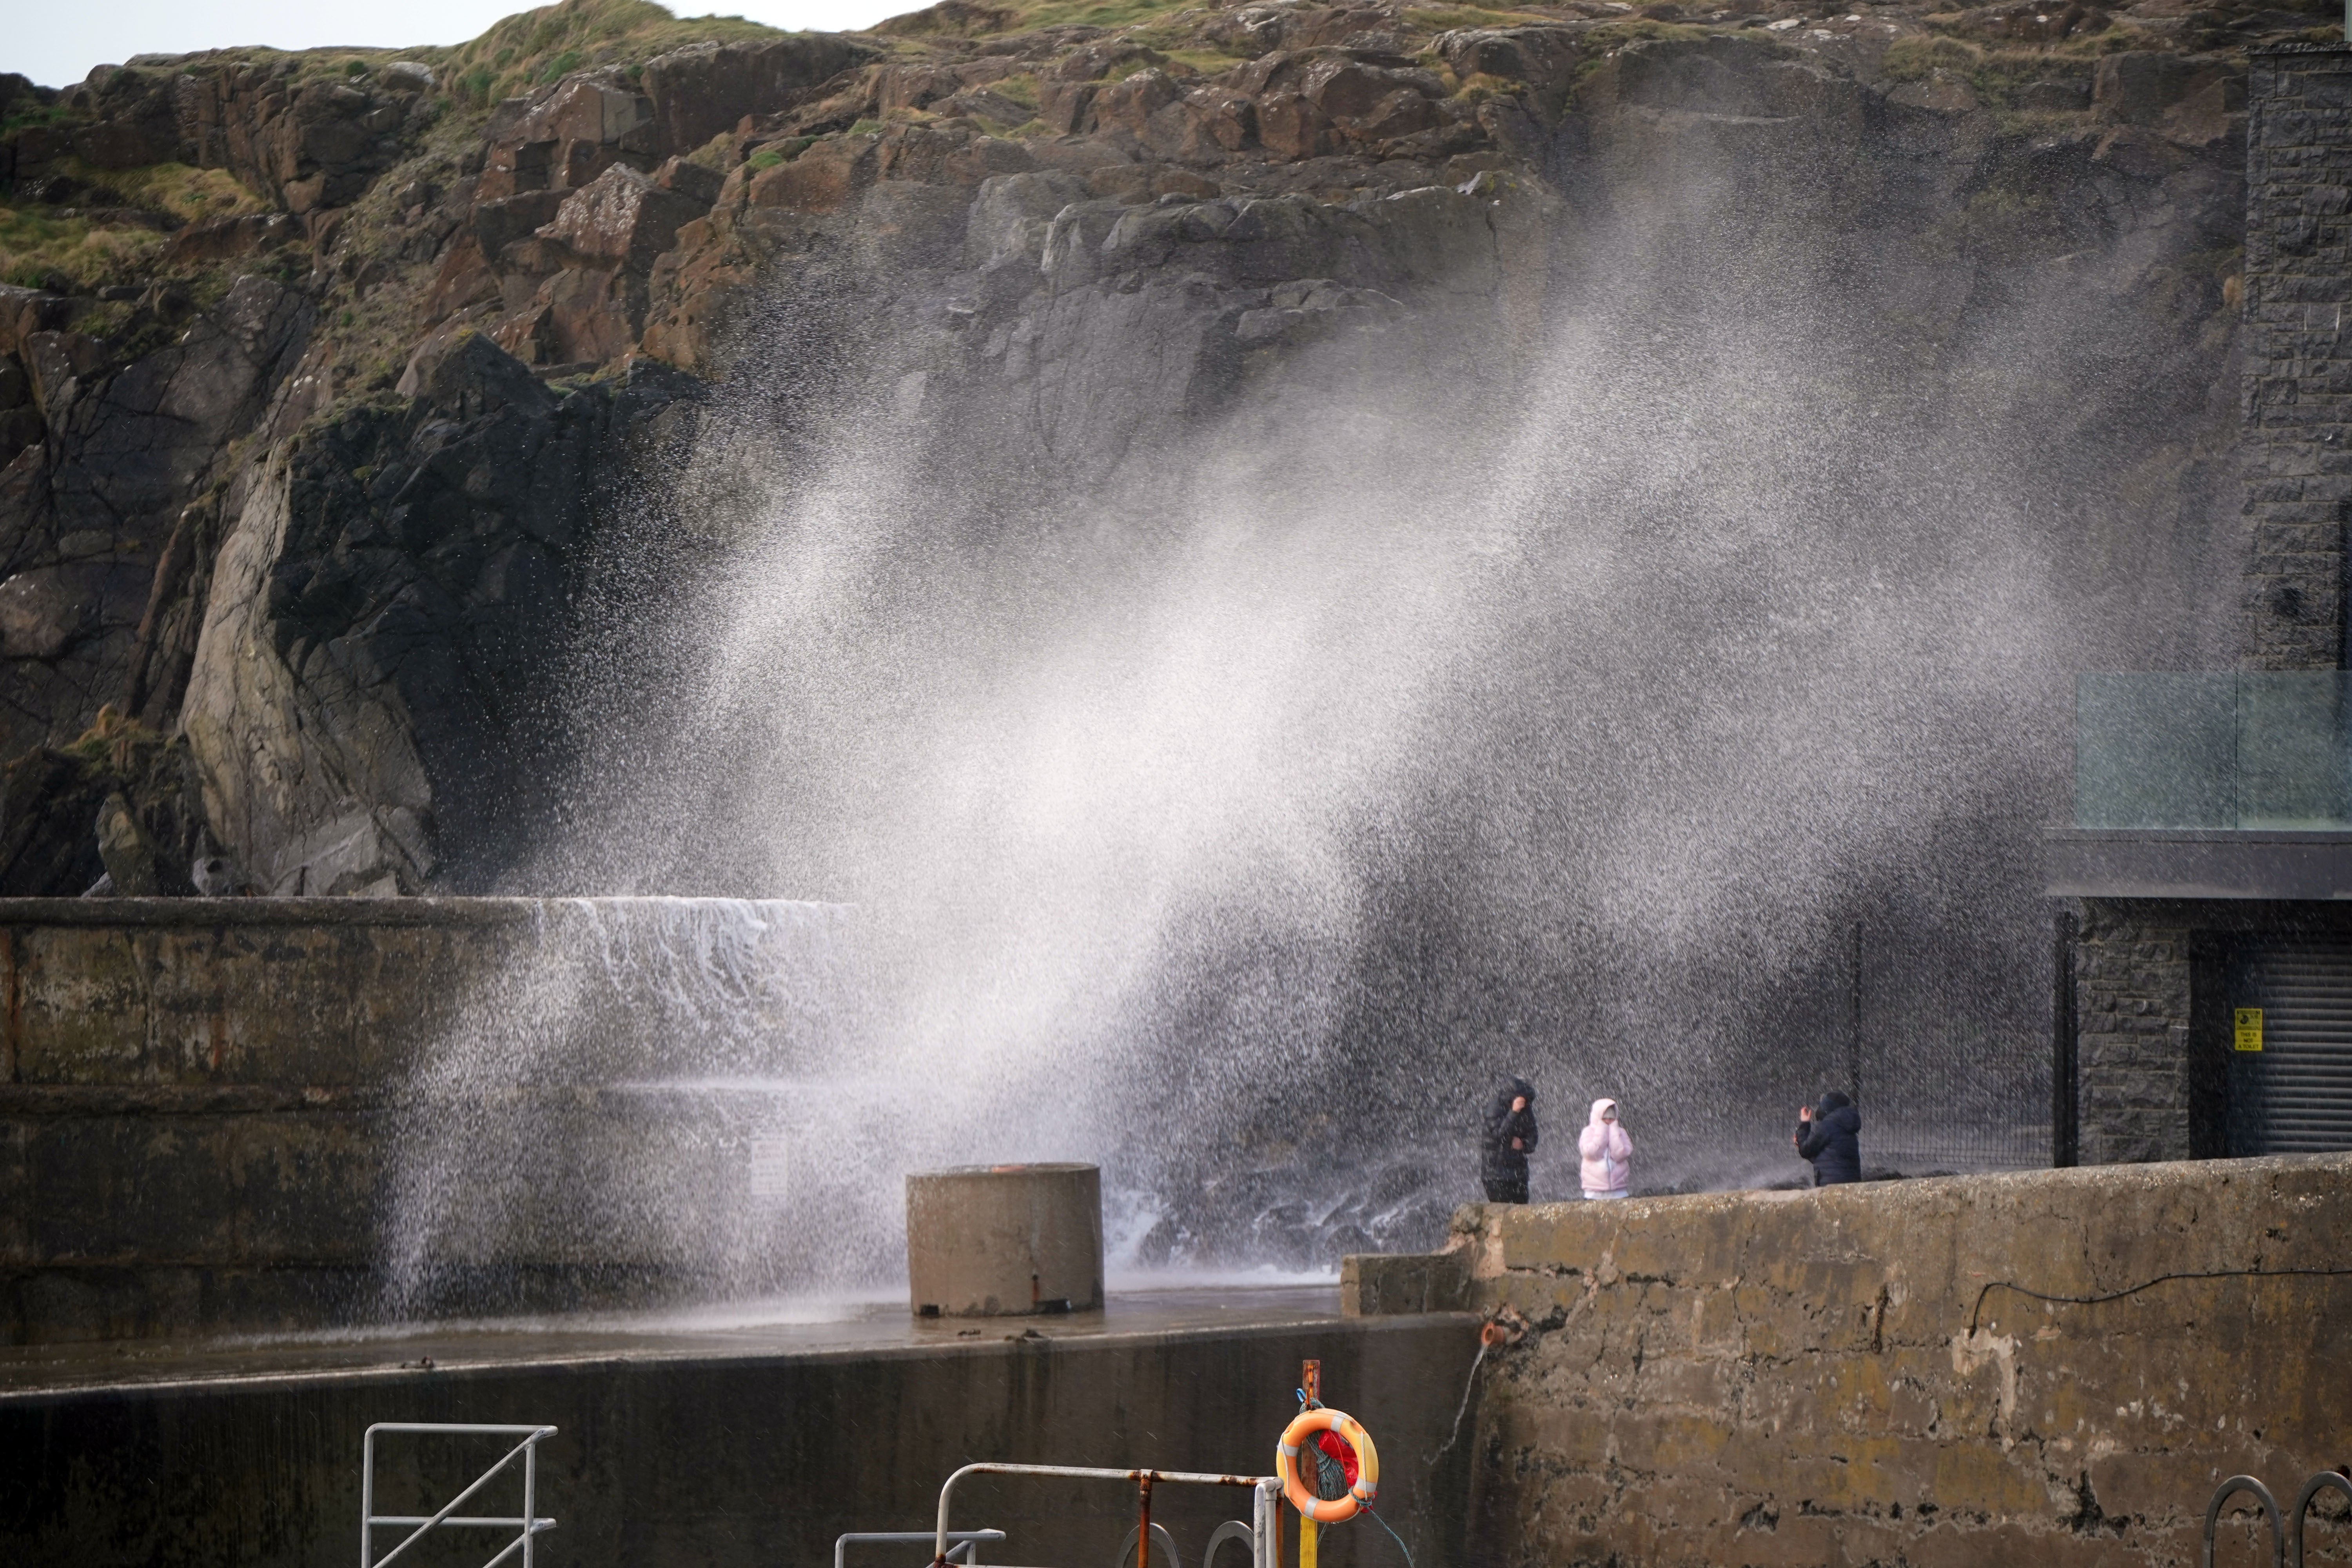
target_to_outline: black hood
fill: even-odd
[[[1842,1091],[1832,1089],[1822,1096],[1815,1116],[1825,1121],[1835,1120],[1851,1129],[1857,1129],[1860,1124],[1859,1113],[1851,1098]]]
[[[1528,1110],[1532,1111],[1536,1096],[1535,1088],[1523,1079],[1515,1077],[1508,1079],[1504,1087],[1497,1090],[1494,1101],[1493,1113],[1497,1116],[1509,1114],[1513,1099],[1523,1097],[1527,1100]]]

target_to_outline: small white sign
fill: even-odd
[[[782,1138],[752,1139],[748,1152],[750,1196],[757,1200],[781,1200],[787,1196],[790,1184],[789,1143]]]

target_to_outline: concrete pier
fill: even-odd
[[[2343,1465],[2352,1425],[2352,1155],[2146,1164],[1588,1204],[1469,1206],[1456,1215],[1456,1247],[1442,1257],[1352,1259],[1342,1285],[1352,1310],[1408,1313],[1433,1300],[1502,1315],[1511,1339],[1489,1371],[1475,1442],[1474,1553],[1498,1563],[1627,1563],[1810,1568],[1831,1563],[2118,1568],[2196,1563],[2206,1501],[2224,1477],[2252,1474],[2288,1505],[2310,1475]],[[2343,1562],[2347,1527],[2315,1519],[2312,1562]],[[2231,1521],[2221,1563],[2257,1561],[2246,1520]]]
[[[730,1008],[767,1055],[731,1049],[733,1071],[788,1066],[825,1047],[795,1002],[838,984],[845,919],[829,906],[708,899],[0,899],[0,1344],[308,1331],[364,1320],[383,1290],[384,1235],[401,1141],[419,1136],[419,1083],[470,1026],[503,1038],[533,1028],[563,1047],[529,1082],[492,1081],[482,1093],[508,1093],[518,1150],[541,1162],[533,1189],[554,1197],[535,1245],[474,1248],[467,1264],[514,1310],[627,1308],[722,1293],[679,1253],[674,1226],[628,1209],[589,1227],[593,1251],[565,1246],[557,1232],[591,1186],[561,1168],[562,1128],[581,1150],[692,1145],[702,1163],[690,1179],[717,1206],[745,1210],[754,1166],[745,1140],[715,1135],[707,1107],[617,1087],[680,1068],[680,1044],[710,1037],[709,1013]],[[730,944],[792,988],[782,999],[688,990],[698,951]],[[551,1016],[547,993],[578,998],[573,1016]]]
[[[1425,1463],[1444,1441],[1477,1346],[1471,1316],[1342,1321],[1330,1287],[1169,1290],[1112,1297],[1106,1310],[1009,1325],[912,1321],[895,1300],[826,1323],[618,1325],[539,1331],[188,1348],[81,1345],[0,1352],[0,1553],[13,1568],[95,1568],[195,1562],[282,1568],[349,1561],[357,1543],[361,1436],[372,1421],[552,1422],[539,1473],[540,1511],[558,1519],[544,1562],[655,1568],[825,1568],[842,1531],[929,1528],[941,1480],[979,1458],[1060,1464],[1269,1473],[1304,1358],[1321,1359],[1326,1396],[1365,1419],[1384,1450],[1381,1512],[1411,1546],[1415,1568],[1461,1568],[1468,1445]],[[1127,1486],[978,1478],[957,1489],[957,1521],[1008,1531],[993,1559],[1063,1568],[1110,1568],[1136,1503]],[[1171,1485],[1154,1490],[1152,1518],[1171,1530],[1190,1568],[1217,1521],[1247,1514],[1244,1494]],[[432,1511],[474,1473],[401,1460],[378,1505]],[[1405,1568],[1387,1534],[1368,1521],[1324,1534],[1323,1568]],[[928,1550],[876,1548],[848,1568],[918,1568]]]

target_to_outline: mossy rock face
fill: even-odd
[[[0,896],[77,896],[108,875],[118,893],[176,896],[195,892],[190,868],[210,847],[188,742],[162,734],[106,707],[92,728],[65,747],[37,749],[14,761],[0,774]]]
[[[97,812],[107,793],[76,759],[54,749],[41,748],[15,760],[0,777],[0,896],[71,896],[80,894],[105,874],[94,830]]]

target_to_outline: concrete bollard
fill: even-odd
[[[1080,1163],[976,1166],[909,1175],[907,1180],[908,1249],[911,1309],[918,1317],[1013,1315],[1092,1310],[1102,1306],[1103,1251],[1099,1168]]]

